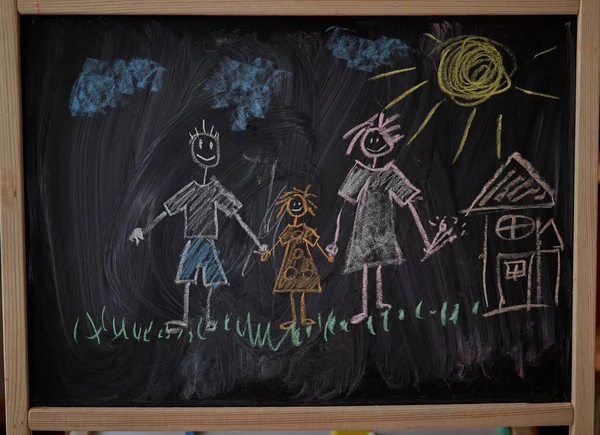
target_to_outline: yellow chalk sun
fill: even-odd
[[[460,143],[453,160],[454,164],[462,152],[468,137],[469,130],[477,112],[477,106],[495,96],[505,92],[512,88],[529,95],[553,99],[558,99],[558,97],[521,88],[513,85],[512,78],[517,68],[516,57],[509,48],[500,43],[481,36],[461,36],[442,42],[429,33],[423,34],[439,43],[440,57],[437,73],[437,82],[441,91],[449,97],[452,102],[459,106],[472,109],[464,129]],[[412,143],[426,126],[444,100],[444,98],[433,106],[426,116],[413,136],[408,140],[408,144]],[[503,114],[499,114],[496,119],[496,149],[497,159],[501,158],[501,139]],[[425,85],[429,81],[423,81],[404,92],[385,106],[384,111],[393,106],[416,90]],[[387,72],[372,77],[368,80],[377,80],[397,74],[415,70],[416,66]],[[553,51],[556,47],[535,54],[534,59],[539,56]],[[505,61],[509,62],[508,69]]]

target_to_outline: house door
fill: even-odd
[[[531,304],[532,296],[532,284],[533,280],[535,252],[527,252],[523,253],[501,253],[497,255],[496,264],[496,281],[500,303],[499,308],[505,308],[522,306]]]

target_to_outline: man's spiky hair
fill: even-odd
[[[210,131],[207,131],[206,128],[205,120],[203,120],[202,123],[202,130],[203,131],[199,132],[196,126],[194,129],[194,132],[189,132],[190,138],[190,144],[192,144],[197,138],[202,136],[209,137],[213,138],[216,142],[219,142],[219,134],[216,130],[213,134],[214,126],[211,127]]]

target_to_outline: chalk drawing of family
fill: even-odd
[[[273,293],[289,293],[292,318],[280,325],[280,329],[288,329],[298,325],[313,325],[315,321],[307,317],[305,305],[305,293],[321,293],[320,276],[311,252],[315,250],[332,263],[338,253],[338,242],[343,205],[337,217],[334,241],[323,250],[317,231],[299,220],[307,214],[315,215],[317,207],[313,201],[317,196],[309,192],[310,185],[303,189],[295,188],[281,195],[276,202],[280,206],[278,217],[286,213],[292,220],[281,233],[273,247],[262,244],[238,213],[243,204],[213,176],[207,181],[208,169],[218,165],[220,158],[219,134],[212,128],[208,132],[203,121],[202,131],[194,130],[190,135],[189,143],[192,160],[203,169],[202,182],[192,181],[163,203],[165,210],[144,228],[135,228],[128,239],[137,244],[165,217],[183,213],[185,222],[184,235],[187,240],[182,252],[175,280],[176,284],[184,284],[183,319],[167,321],[165,325],[166,332],[173,333],[189,327],[189,293],[191,284],[198,285],[198,274],[202,271],[202,284],[208,292],[204,318],[207,331],[215,330],[217,323],[211,316],[211,298],[217,287],[230,285],[215,246],[219,234],[217,210],[229,217],[234,217],[257,247],[261,262],[267,261],[278,244],[285,249],[283,260],[275,280]],[[355,207],[353,228],[346,252],[344,274],[362,271],[362,311],[351,318],[353,325],[362,322],[368,317],[368,269],[376,269],[376,308],[384,311],[392,307],[383,301],[382,267],[388,265],[400,265],[406,261],[400,248],[395,231],[395,206],[407,207],[411,212],[424,244],[424,259],[458,238],[451,227],[441,226],[431,243],[414,204],[421,192],[412,184],[392,161],[382,166],[377,166],[378,159],[391,153],[404,136],[399,133],[398,115],[387,117],[381,113],[354,127],[344,135],[344,139],[352,138],[346,152],[348,156],[358,144],[363,156],[370,160],[370,166],[357,160],[337,193],[348,203]],[[298,294],[300,301],[300,321],[297,314],[296,302]]]

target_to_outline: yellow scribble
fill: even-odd
[[[534,59],[540,56],[548,53],[551,52],[557,48],[557,46],[555,46],[549,49],[536,54],[533,58]]]
[[[377,75],[372,77],[368,79],[370,81],[375,80],[393,75],[406,72],[411,71],[416,69],[416,67],[411,67],[409,68],[401,69],[388,72]]]
[[[438,43],[439,43],[443,42],[431,34],[429,33],[423,33],[423,35],[428,37],[432,39]]]
[[[441,55],[438,71],[438,83],[441,90],[448,95],[457,104],[464,107],[471,107],[481,104],[493,96],[507,91],[511,86],[511,77],[516,70],[516,59],[514,55],[508,48],[501,44],[484,37],[476,36],[462,36],[447,41]],[[510,73],[505,69],[503,56],[500,49],[513,60],[513,67]]]
[[[560,99],[559,97],[548,94],[541,93],[525,89],[515,86],[515,90],[516,89],[526,94],[536,96],[552,99],[558,100]]]
[[[462,152],[467,139],[470,128],[476,114],[477,108],[473,108],[471,114],[468,119],[463,133],[463,136],[460,143],[459,148],[453,160],[453,164],[455,163],[459,156]]]
[[[438,108],[444,101],[445,100],[441,100],[435,105],[433,107],[429,112],[419,127],[416,133],[412,136],[408,142],[408,144],[411,144],[415,139],[422,131],[426,126],[433,115]]]
[[[503,115],[499,114],[497,118],[496,139],[496,150],[497,158],[500,159],[501,157],[501,143],[502,123]]]
[[[429,81],[424,81],[409,89],[393,100],[387,105],[384,107],[383,111],[387,110],[388,109],[400,101],[413,92],[427,83]]]
[[[512,88],[529,95],[558,100],[557,96],[524,89],[513,85],[512,78],[517,69],[517,60],[513,52],[506,46],[498,42],[482,36],[464,35],[447,40],[443,42],[430,33],[422,34],[440,44],[434,51],[439,52],[440,56],[437,72],[437,80],[440,90],[449,96],[451,100],[459,106],[472,108],[457,151],[452,163],[455,163],[465,147],[471,127],[477,112],[476,107],[494,96],[505,92]],[[425,128],[444,100],[435,104],[407,143],[411,144]],[[502,139],[503,115],[499,114],[496,119],[496,155],[500,160],[502,152]],[[388,109],[427,83],[423,81],[403,93],[385,106],[384,111]],[[374,80],[416,69],[412,67],[388,72],[374,76],[368,80]],[[534,55],[534,59],[555,50],[556,46]]]

